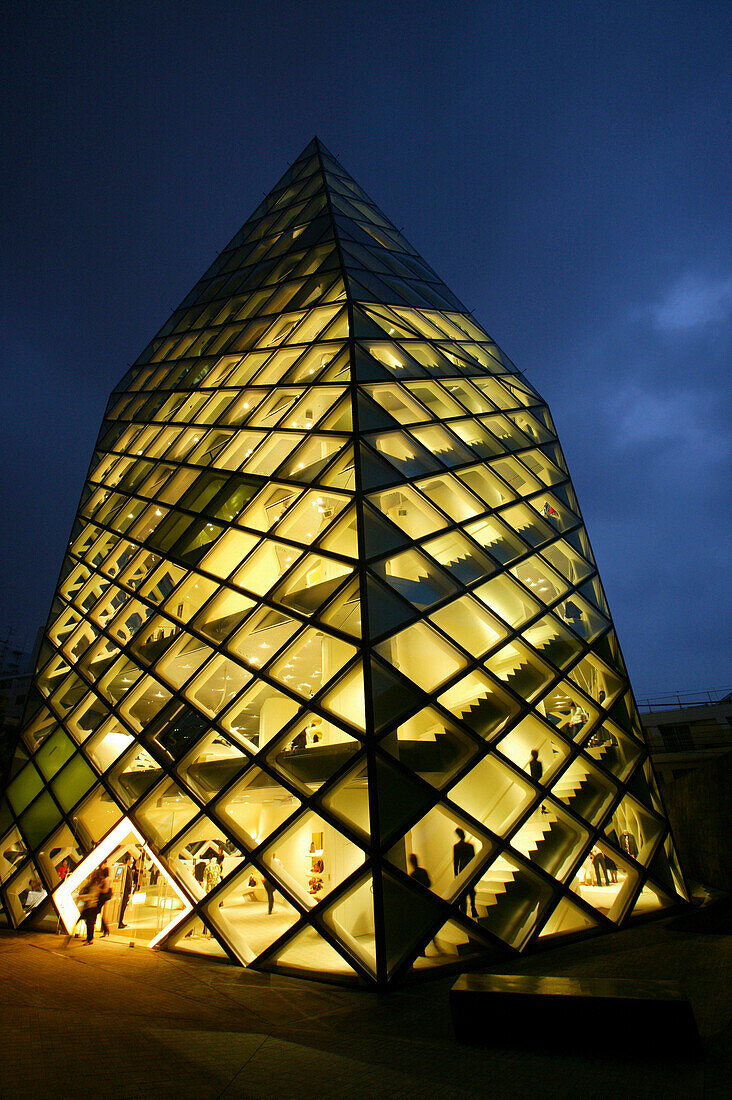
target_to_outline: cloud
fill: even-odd
[[[715,424],[713,399],[709,393],[686,390],[661,390],[629,380],[617,389],[609,400],[611,414],[618,430],[613,435],[622,448],[650,444],[674,443],[688,455],[692,453],[699,457],[723,459],[729,451],[729,441]]]
[[[696,329],[725,321],[732,311],[732,277],[712,278],[689,272],[676,281],[657,304],[651,307],[651,313],[655,326],[662,331],[673,332]]]

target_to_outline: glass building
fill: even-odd
[[[572,936],[609,931],[682,902],[684,888],[613,626],[549,409],[536,391],[317,139],[310,143],[145,349],[111,395],[96,445],[46,628],[0,821],[1,920],[14,926],[73,930],[103,866],[106,922],[113,935],[265,969],[379,986],[532,949]]]

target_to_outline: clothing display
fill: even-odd
[[[221,881],[222,875],[222,867],[215,858],[208,861],[205,867],[205,888],[208,893]]]
[[[620,834],[620,848],[635,859],[638,853],[638,847],[634,835],[628,831],[625,831]]]

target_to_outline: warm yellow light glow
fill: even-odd
[[[132,822],[127,818],[123,818],[118,824],[100,843],[64,880],[54,892],[52,896],[57,909],[68,934],[72,934],[80,918],[80,912],[72,894],[79,888],[93,871],[130,835],[134,836],[143,852],[152,862],[168,883],[179,899],[182,905],[182,911],[147,944],[150,948],[154,947],[167,932],[183,920],[192,911],[192,905],[148,846],[143,836]],[[133,896],[139,905],[142,894],[139,893]]]

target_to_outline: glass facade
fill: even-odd
[[[105,871],[96,906],[109,932],[178,950],[221,956],[246,966],[385,986],[417,975],[529,949],[540,940],[607,930],[682,901],[685,893],[626,673],[566,465],[546,404],[448,289],[316,139],[308,146],[151,342],[110,396],[49,617],[0,823],[0,891],[4,919],[18,927],[48,903],[71,932]]]

